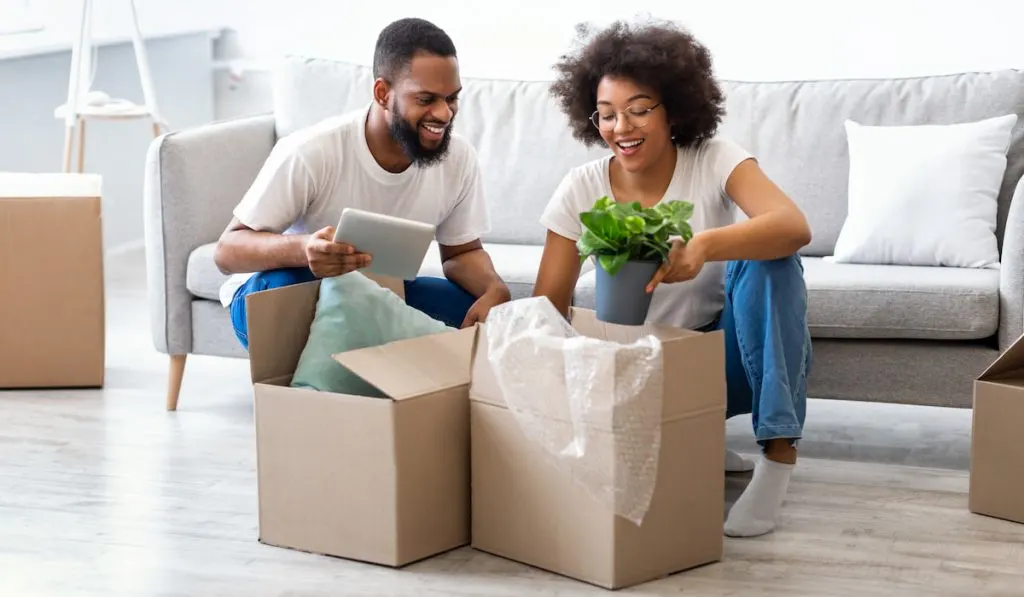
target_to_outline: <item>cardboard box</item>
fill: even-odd
[[[648,332],[663,340],[663,386],[659,461],[654,492],[647,514],[639,527],[603,506],[558,466],[540,445],[527,439],[503,398],[488,360],[483,327],[477,340],[470,392],[472,463],[472,544],[474,548],[609,589],[626,587],[720,560],[723,555],[725,414],[726,400],[723,333],[703,334],[676,329],[614,326],[597,321],[592,311],[573,310],[572,326],[587,336],[630,343]],[[596,438],[587,449],[614,451],[618,440],[611,434]]]
[[[0,173],[0,279],[3,285],[0,303],[0,388],[100,387],[104,384],[105,356],[105,314],[101,195],[101,179],[98,175]]]
[[[315,313],[320,281],[251,294],[247,301],[251,371],[254,384],[258,482],[259,540],[265,544],[397,567],[470,543],[468,390],[469,366],[475,333],[473,329],[444,333],[346,353],[337,360],[390,397],[386,399],[344,395],[289,387]],[[400,292],[401,284],[390,287]]]
[[[998,358],[975,380],[972,431],[972,446],[969,487],[969,510],[975,513],[1024,524],[1024,480],[1019,473],[1024,470],[1024,452],[1020,451],[1021,432],[1024,427],[1024,337],[1021,337]]]

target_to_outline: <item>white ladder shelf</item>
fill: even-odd
[[[67,102],[55,110],[55,117],[65,121],[65,137],[63,167],[64,172],[72,172],[72,151],[77,137],[77,171],[82,173],[84,166],[85,138],[85,124],[88,119],[123,120],[148,119],[152,121],[154,138],[169,128],[158,110],[145,47],[140,30],[135,0],[121,0],[127,2],[131,11],[133,28],[132,35],[133,48],[144,101],[143,106],[126,100],[106,100],[95,101],[96,95],[91,92],[92,48],[92,21],[94,0],[80,0],[81,8],[78,33],[73,43],[72,50]]]

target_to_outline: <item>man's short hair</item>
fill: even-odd
[[[457,57],[456,50],[453,41],[443,30],[427,20],[416,18],[405,18],[393,22],[384,28],[379,35],[376,43],[373,62],[373,76],[391,81],[398,77],[409,65],[416,54],[421,52],[442,57]]]

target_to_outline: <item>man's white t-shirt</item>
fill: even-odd
[[[724,190],[729,176],[737,165],[752,156],[740,146],[724,138],[715,138],[696,148],[678,148],[677,161],[670,184],[661,201],[686,200],[695,206],[690,223],[694,233],[711,228],[726,226],[735,221],[734,205]],[[680,283],[661,284],[654,290],[648,322],[688,329],[697,329],[714,322],[724,305],[724,284],[725,262],[707,262],[695,279]],[[541,222],[548,230],[575,241],[583,234],[579,214],[592,208],[595,201],[603,196],[614,198],[609,177],[609,164],[613,156],[609,155],[573,169],[564,177],[542,215]]]
[[[241,223],[255,230],[282,233],[311,233],[328,226],[337,226],[342,211],[346,206],[436,225],[436,242],[445,245],[457,245],[476,240],[489,231],[490,225],[476,152],[468,141],[453,132],[448,156],[440,163],[427,167],[412,166],[399,173],[390,172],[381,167],[370,153],[365,134],[366,108],[328,119],[283,138],[277,143],[254,182],[233,212]],[[224,306],[229,306],[235,292],[252,274],[234,274],[220,288],[220,300]]]

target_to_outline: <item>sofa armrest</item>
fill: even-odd
[[[1024,331],[1024,176],[1016,186],[1007,215],[1001,252],[1000,277],[1000,301],[999,344],[1000,350],[1006,350]]]
[[[271,151],[276,140],[274,117],[269,114],[200,126],[164,135],[152,141],[147,154],[143,203],[147,276],[151,324],[155,348],[167,354],[188,354],[192,349],[191,294],[186,287],[186,271],[190,253],[199,246],[216,241],[232,218],[232,211],[252,183]]]

